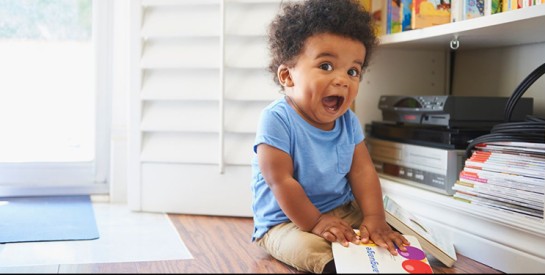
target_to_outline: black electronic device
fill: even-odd
[[[380,97],[378,107],[382,112],[383,120],[398,123],[444,126],[447,127],[457,127],[489,129],[493,126],[497,124],[505,121],[504,114],[509,97],[458,96],[446,95],[433,95],[417,96],[395,95],[385,95]],[[527,115],[533,115],[533,98],[520,98],[516,107],[513,111],[511,121],[523,121]]]
[[[393,141],[403,142],[411,144],[448,149],[465,149],[471,140],[482,135],[489,133],[489,129],[467,128],[449,128],[442,126],[434,126],[432,125],[424,127],[419,125],[407,124],[400,124],[388,122],[381,122],[373,121],[370,125],[366,125],[367,134],[373,137]]]

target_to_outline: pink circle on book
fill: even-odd
[[[401,251],[398,247],[397,249],[398,253],[403,257],[408,259],[421,260],[425,259],[425,255],[424,251],[416,247],[410,246],[406,246],[404,247],[408,250],[406,251]]]

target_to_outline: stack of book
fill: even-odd
[[[456,199],[473,204],[508,212],[526,217],[537,219],[543,219],[544,215],[545,171],[545,143],[507,142],[492,142],[476,145],[471,157],[466,160],[464,167],[459,175],[459,179],[452,188],[457,192],[452,196]]]

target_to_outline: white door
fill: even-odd
[[[107,193],[109,102],[108,97],[108,69],[107,25],[109,13],[108,0],[56,0],[50,1],[30,0],[26,1],[5,0],[0,2],[0,190],[0,196],[11,196]]]

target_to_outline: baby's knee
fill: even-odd
[[[322,273],[328,263],[332,261],[333,258],[331,246],[330,242],[320,237],[312,235],[316,237],[308,238],[303,238],[298,241],[290,242],[294,246],[289,249],[289,255],[288,264],[295,267],[300,270],[315,273]]]

